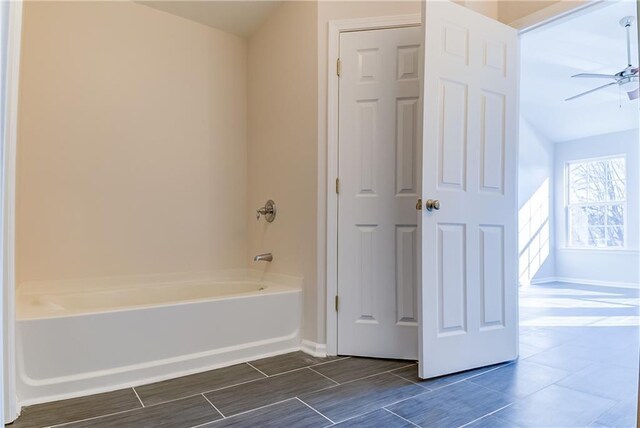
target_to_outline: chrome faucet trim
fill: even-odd
[[[273,260],[273,256],[272,253],[263,253],[265,254],[260,254],[255,256],[254,259],[255,262],[262,261],[270,262]]]
[[[273,222],[276,216],[276,206],[274,200],[268,200],[263,207],[256,210],[256,219],[259,220],[261,215],[264,216],[266,221],[270,223]]]

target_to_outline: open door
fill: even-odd
[[[421,214],[422,259],[419,338],[419,375],[428,378],[515,359],[518,354],[517,247],[517,214],[516,179],[518,112],[518,35],[514,29],[449,1],[426,1],[423,5],[424,43],[423,189],[424,208]]]

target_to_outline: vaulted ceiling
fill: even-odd
[[[215,28],[243,37],[248,37],[259,27],[273,9],[282,2],[269,0],[255,1],[234,0],[220,1],[162,0],[143,0],[139,3]]]
[[[572,75],[584,72],[614,74],[627,67],[626,39],[625,30],[619,24],[620,18],[637,15],[635,2],[622,0],[599,8],[566,21],[522,35],[521,90],[521,113],[536,129],[551,141],[558,142],[625,130],[638,128],[639,116],[639,101],[629,101],[625,92],[614,86],[571,101],[563,101],[569,97],[609,82],[601,79],[571,79]],[[632,28],[632,62],[637,67],[637,35],[635,24]]]

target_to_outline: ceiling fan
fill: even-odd
[[[612,79],[614,81],[566,99],[565,101],[569,101],[611,86],[618,85],[621,90],[626,92],[630,100],[638,99],[640,95],[638,79],[639,68],[632,65],[631,60],[630,27],[635,22],[635,18],[631,16],[627,16],[620,20],[620,25],[626,29],[627,47],[627,67],[615,74],[611,75],[603,74],[581,73],[572,76],[572,78],[593,78]]]

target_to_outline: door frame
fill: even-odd
[[[347,32],[388,29],[421,26],[421,14],[412,14],[408,15],[400,15],[329,21],[328,34],[327,109],[327,189],[326,276],[326,355],[337,355],[338,345],[338,313],[335,307],[335,299],[338,289],[338,194],[333,190],[336,186],[336,179],[338,175],[338,135],[339,113],[338,103],[339,95],[339,78],[337,74],[337,63],[340,52],[340,34]]]
[[[2,30],[6,39],[6,45],[2,47],[4,51],[5,63],[1,74],[4,79],[5,90],[0,99],[3,125],[0,171],[0,190],[2,207],[0,211],[0,248],[2,264],[2,291],[0,295],[2,328],[0,346],[2,365],[2,389],[0,393],[2,424],[14,421],[20,413],[20,405],[18,401],[16,386],[16,345],[15,341],[16,331],[15,323],[16,263],[15,247],[16,189],[16,163],[18,108],[18,100],[23,12],[23,0],[7,2],[8,16],[0,25],[5,26]]]

